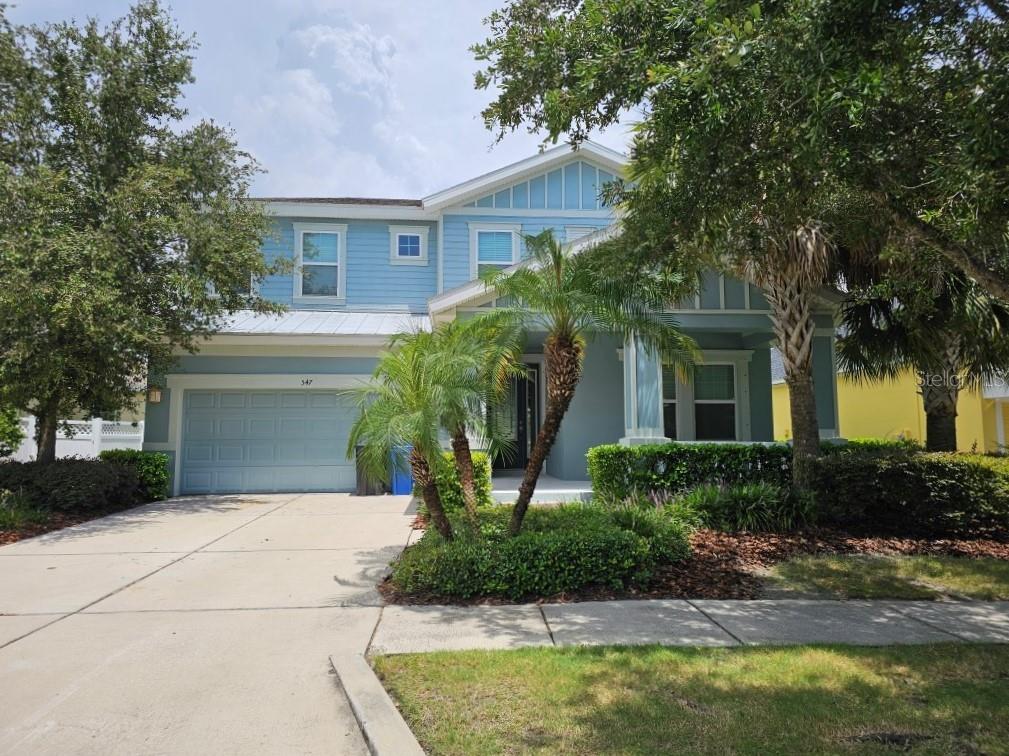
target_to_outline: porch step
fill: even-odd
[[[558,503],[584,501],[590,501],[592,494],[591,484],[587,481],[570,481],[562,480],[543,475],[538,481],[535,493],[532,498],[532,503]],[[492,495],[495,501],[502,503],[511,503],[517,499],[521,477],[496,477],[492,479]]]

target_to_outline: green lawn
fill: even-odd
[[[948,596],[986,600],[1009,600],[1009,562],[997,559],[919,556],[880,556],[846,555],[842,556],[808,556],[796,558],[776,565],[772,570],[771,584],[775,587],[811,593],[819,593],[843,598],[892,599],[932,599]]]
[[[432,754],[708,754],[891,753],[909,748],[914,754],[1009,754],[1009,646],[942,645],[891,648],[813,647],[718,649],[656,648],[584,648],[420,654],[376,658],[374,665],[424,747]]]

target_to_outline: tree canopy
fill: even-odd
[[[259,168],[228,130],[210,121],[192,121],[181,103],[183,87],[192,81],[191,66],[196,41],[182,33],[156,0],[146,0],[104,28],[94,21],[14,28],[0,12],[0,162],[0,401],[40,416],[40,457],[54,445],[55,420],[75,411],[114,413],[131,403],[148,376],[169,361],[174,348],[192,349],[219,326],[222,315],[238,309],[273,310],[277,307],[258,296],[250,282],[271,272],[259,250],[270,225],[261,207],[247,200],[248,185]]]
[[[1000,0],[958,1],[795,0],[775,3],[686,0],[672,4],[650,0],[514,0],[490,16],[491,38],[473,49],[485,66],[477,76],[478,87],[498,87],[498,95],[483,112],[487,125],[501,134],[525,124],[555,140],[565,133],[576,143],[596,128],[610,126],[629,113],[639,121],[632,154],[643,201],[662,196],[683,236],[707,241],[761,234],[754,217],[785,225],[852,218],[850,202],[885,220],[887,234],[898,234],[908,254],[924,246],[943,255],[992,294],[1009,300],[1009,6]]]

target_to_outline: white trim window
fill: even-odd
[[[694,394],[695,440],[714,441],[736,441],[737,435],[736,367],[734,363],[709,363],[694,367]]]
[[[472,279],[481,277],[490,270],[509,267],[519,262],[519,240],[521,229],[520,224],[500,224],[483,223],[479,224],[470,224],[470,248],[471,258],[470,273]]]
[[[677,426],[677,414],[678,382],[677,373],[674,367],[664,364],[661,370],[662,376],[663,432],[665,437],[674,440],[678,439]]]
[[[423,266],[428,265],[428,246],[429,228],[425,226],[390,226],[390,263],[394,265]]]
[[[345,243],[347,226],[343,224],[318,224],[294,223],[295,246],[294,301],[343,303],[346,296],[346,264]]]

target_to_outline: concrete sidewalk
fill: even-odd
[[[456,607],[448,606],[385,606],[368,653],[372,655],[471,649],[508,649],[532,646],[614,645],[658,644],[676,646],[721,646],[826,643],[876,645],[964,642],[1009,643],[1009,602],[944,602],[793,600],[724,601],[708,600],[642,600],[533,605]]]

